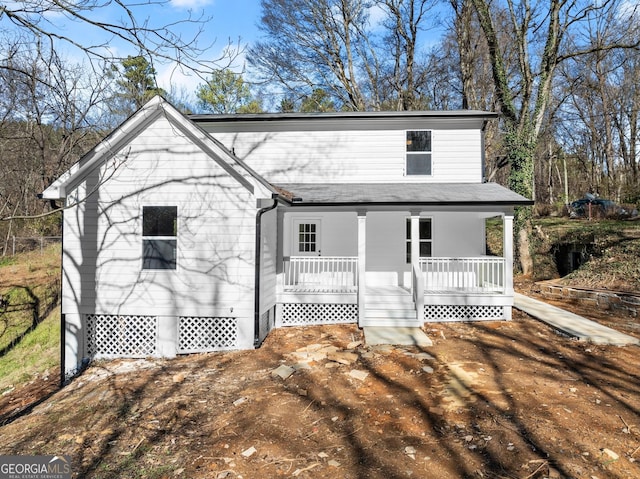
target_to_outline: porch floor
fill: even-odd
[[[329,286],[319,286],[310,285],[306,286],[297,286],[289,290],[285,290],[285,293],[290,294],[353,294],[357,292],[357,289],[348,289],[337,287],[333,288]]]
[[[369,295],[381,296],[394,295],[411,295],[410,290],[406,288],[401,286],[391,285],[366,285],[366,293],[369,297]]]

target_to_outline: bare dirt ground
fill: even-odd
[[[104,362],[93,365],[78,378],[25,415],[0,428],[0,454],[66,454],[72,457],[74,477],[105,478],[405,478],[640,478],[640,364],[637,347],[603,347],[575,341],[516,311],[512,322],[433,324],[424,328],[435,344],[431,348],[362,346],[362,332],[352,325],[278,329],[272,332],[259,350],[187,356],[168,361],[148,360]],[[596,311],[581,311],[638,337],[629,318],[614,318]]]

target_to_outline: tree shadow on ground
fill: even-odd
[[[194,355],[165,361],[149,360],[98,362],[24,420],[4,427],[0,447],[3,453],[63,453],[71,455],[78,476],[107,479],[125,477],[248,477],[401,478],[408,477],[475,478],[601,477],[632,478],[635,465],[626,459],[639,440],[633,425],[639,424],[640,366],[632,362],[633,350],[589,345],[559,336],[545,326],[521,314],[514,314],[514,321],[466,324],[433,324],[426,327],[435,344],[429,348],[348,346],[362,335],[355,326],[327,326],[274,329],[259,350]],[[291,353],[311,350],[318,345],[346,353],[342,362],[323,357],[302,366]],[[622,458],[609,464],[599,449],[615,447]],[[295,370],[285,380],[271,373],[284,363]],[[620,416],[632,427],[626,434]]]
[[[9,290],[14,294],[7,296],[5,295],[0,303],[0,340],[6,344],[0,348],[0,359],[11,351],[30,333],[36,329],[39,324],[51,314],[58,304],[58,295],[56,294],[51,298],[45,298],[45,307],[42,308],[41,300],[30,287],[19,285],[12,285]],[[14,295],[22,299],[15,301],[11,299]],[[9,337],[12,332],[14,337]]]

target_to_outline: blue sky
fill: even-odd
[[[196,16],[201,11],[207,17],[211,17],[200,40],[202,46],[211,46],[207,51],[206,59],[215,59],[220,57],[224,48],[231,42],[236,45],[240,42],[241,46],[245,46],[258,38],[259,34],[257,25],[260,19],[261,10],[259,0],[173,0],[170,7],[164,8],[174,10],[176,15],[185,15],[190,8]],[[184,76],[175,70],[172,65],[160,65],[158,69],[158,82],[163,89],[170,90],[171,85],[180,85],[189,92],[193,92],[202,81],[200,78]],[[240,72],[243,67],[244,55],[240,55],[232,67]],[[188,28],[184,33],[189,34]]]
[[[195,33],[197,26],[178,22],[191,14],[195,19],[201,16],[210,19],[198,41],[199,46],[206,49],[201,58],[205,60],[213,60],[220,57],[229,40],[237,45],[239,39],[243,46],[257,38],[261,9],[259,0],[167,0],[124,0],[130,7],[138,23],[146,23],[153,28],[173,24],[172,30],[190,39]],[[39,20],[39,26],[45,30],[65,36],[82,45],[103,45],[118,58],[139,53],[133,46],[81,21],[73,21],[61,13],[49,12],[43,17],[38,16],[32,18]],[[175,64],[156,64],[160,86],[169,91],[172,85],[182,85],[184,89],[192,93],[203,80],[193,76],[187,77],[175,70]],[[103,7],[81,13],[92,21],[119,24],[125,11],[106,0]],[[64,42],[57,42],[56,47],[66,60],[73,63],[86,63],[86,57],[79,50]],[[11,37],[16,28],[3,14],[0,18],[0,32]],[[11,10],[20,10],[26,7],[22,2],[9,0],[7,7]],[[240,71],[245,57],[240,56],[233,68]]]
[[[173,29],[187,38],[191,38],[195,32],[195,26],[187,24],[180,24],[180,20],[188,17],[190,13],[194,17],[204,16],[210,19],[199,39],[199,46],[207,48],[201,59],[210,61],[220,58],[229,41],[237,45],[238,41],[243,48],[256,40],[260,34],[258,27],[261,13],[260,0],[166,0],[123,0],[131,8],[139,24],[147,22],[149,26],[158,28],[173,23]],[[117,57],[139,54],[134,47],[80,21],[72,21],[60,13],[48,13],[42,23],[44,29],[56,31],[83,45],[98,45],[107,44],[107,48]],[[175,64],[157,62],[154,65],[157,71],[157,79],[160,87],[172,93],[193,95],[204,79],[186,73],[177,68]],[[82,12],[91,20],[118,24],[124,12],[123,8],[117,8],[113,0],[105,0],[102,7],[89,12]],[[59,42],[58,49],[68,61],[79,63],[87,61],[81,52]],[[244,55],[240,54],[231,67],[237,71],[242,71],[244,66]],[[3,15],[0,19],[0,32],[12,28]],[[373,8],[370,12],[371,19],[374,24],[380,19],[381,12]],[[7,4],[8,8],[21,8],[23,2],[10,0]],[[218,67],[228,67],[228,63],[220,63]],[[94,0],[99,4],[103,0]]]

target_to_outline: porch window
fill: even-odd
[[[176,269],[177,231],[177,206],[143,206],[143,269]]]
[[[296,239],[295,241],[297,245],[296,249],[297,253],[304,254],[320,254],[320,248],[319,244],[320,224],[318,221],[306,221],[302,220],[296,222],[295,228],[296,234]]]
[[[406,131],[406,166],[405,171],[407,176],[412,175],[420,175],[427,176],[432,174],[432,150],[431,131],[425,130]]]
[[[431,218],[419,218],[419,245],[420,257],[432,257],[432,222]],[[406,223],[406,262],[407,264],[411,263],[411,222],[410,218],[407,218]]]

